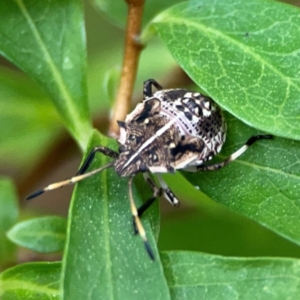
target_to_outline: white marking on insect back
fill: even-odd
[[[134,118],[135,117],[141,113],[144,107],[144,102],[142,103],[138,103],[135,108],[131,113],[126,116],[125,121],[126,122],[131,122]],[[147,100],[151,100],[149,99],[151,98],[147,99]]]
[[[193,93],[191,92],[186,92],[183,97],[190,98],[194,97],[193,96]]]
[[[120,130],[120,136],[118,140],[120,144],[124,145],[126,141],[126,132],[125,128],[121,127]]]
[[[177,127],[178,127],[181,134],[182,135],[187,135],[185,134],[193,135],[197,136],[197,132],[195,128],[193,126],[197,123],[198,119],[193,119],[192,121],[188,120],[185,115],[184,112],[180,111],[175,112],[167,109],[169,105],[164,103],[161,108],[161,110],[160,114],[163,116],[165,116],[170,119],[174,119],[174,115],[180,122],[177,123]]]
[[[203,101],[203,104],[206,109],[210,110],[210,102],[208,101]]]
[[[211,111],[209,110],[203,109],[202,112],[203,112],[203,116],[207,117],[211,115]]]
[[[168,173],[169,171],[166,167],[162,166],[153,166],[149,167],[150,172],[153,173]]]
[[[142,144],[141,146],[135,154],[131,156],[129,160],[124,164],[123,169],[127,167],[141,152],[144,149],[153,142],[156,138],[160,136],[170,128],[178,119],[179,118],[175,117],[172,119],[166,124],[157,131],[156,134],[155,134]]]

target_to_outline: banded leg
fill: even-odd
[[[45,192],[53,190],[71,184],[75,184],[75,183],[91,176],[102,171],[107,168],[112,167],[114,162],[111,162],[99,168],[87,173],[80,175],[75,176],[69,179],[59,182],[51,184],[46,187],[35,192],[26,197],[26,200],[29,200],[38,196],[44,193]]]
[[[138,216],[141,217],[144,212],[149,208],[162,193],[162,189],[160,189],[150,177],[148,173],[143,173],[143,176],[146,182],[149,186],[151,189],[153,193],[152,197],[150,198],[145,202],[138,208]]]
[[[136,229],[138,233],[141,237],[144,243],[145,248],[148,254],[153,261],[154,259],[154,255],[146,236],[146,233],[144,229],[138,214],[138,211],[134,202],[132,191],[132,182],[134,177],[132,176],[131,176],[128,183],[129,189],[129,198],[132,215],[134,219],[134,223],[136,227]]]
[[[143,91],[143,99],[145,99],[153,96],[152,86],[157,87],[155,88],[159,90],[163,89],[161,85],[157,83],[154,79],[149,79],[144,82]]]
[[[157,177],[163,192],[164,196],[173,206],[178,207],[180,206],[180,202],[179,201],[175,195],[171,190],[168,185],[167,185],[163,179],[160,174],[156,174]]]
[[[184,170],[194,172],[199,171],[212,171],[217,170],[222,168],[228,164],[233,161],[245,152],[252,144],[258,140],[265,139],[271,139],[274,137],[271,135],[259,135],[255,136],[252,136],[242,147],[227,158],[222,162],[209,165],[202,165],[189,167]]]
[[[146,182],[149,185],[154,195],[145,202],[138,208],[138,216],[141,217],[144,212],[154,203],[156,199],[162,195],[162,193],[163,193],[165,197],[173,206],[177,206],[177,208],[180,204],[180,203],[174,194],[167,185],[159,174],[156,174],[161,186],[161,188],[159,188],[156,184],[151,178],[148,173],[143,173],[143,176]],[[135,220],[133,220],[133,225],[135,234],[137,234],[137,227],[135,223]]]
[[[98,151],[99,152],[107,156],[115,159],[118,158],[119,154],[111,149],[106,147],[100,146],[96,146],[98,147],[93,148],[84,162],[76,174],[77,175],[79,175],[85,173],[85,172],[91,164],[95,157],[95,155]]]
[[[143,176],[146,182],[150,187],[153,193],[152,197],[150,198],[145,202],[137,209],[138,211],[138,216],[141,217],[145,211],[149,208],[162,193],[162,190],[159,188],[157,186],[147,173],[143,173]],[[133,223],[134,233],[136,234],[138,233],[137,226],[135,222],[135,220],[133,217]]]
[[[180,204],[179,200],[178,200],[174,194],[159,174],[156,174],[157,177],[161,187],[160,189],[150,177],[148,173],[143,173],[144,179],[151,189],[153,193],[153,196],[144,203],[142,204],[140,208],[138,208],[138,214],[140,218],[144,212],[154,203],[157,198],[163,194],[166,199],[174,206],[178,207]]]

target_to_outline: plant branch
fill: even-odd
[[[140,33],[143,13],[144,0],[126,0],[128,7],[128,14],[126,30],[125,49],[124,58],[119,88],[115,105],[114,105],[112,117],[110,121],[109,131],[108,134],[116,139],[119,135],[119,128],[117,124],[117,120],[124,120],[130,108],[131,98],[134,86],[138,65],[140,53],[142,49],[141,44],[137,40]]]

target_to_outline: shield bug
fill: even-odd
[[[259,135],[251,137],[242,147],[223,161],[218,163],[209,164],[205,163],[220,152],[226,137],[226,124],[221,110],[212,99],[197,92],[193,92],[185,89],[170,89],[164,90],[155,80],[151,79],[144,82],[143,99],[127,117],[124,121],[118,121],[120,129],[120,136],[118,141],[120,145],[118,152],[103,146],[95,147],[90,153],[75,176],[70,179],[50,185],[29,195],[26,199],[31,199],[47,191],[78,182],[107,168],[113,167],[119,176],[129,178],[129,198],[135,233],[139,234],[151,259],[155,258],[147,240],[145,231],[139,218],[155,200],[159,196],[163,194],[170,203],[175,206],[179,206],[179,201],[162,178],[159,173],[173,173],[179,169],[191,172],[202,171],[212,171],[222,168],[245,152],[254,142],[260,139],[271,139],[272,135]],[[136,207],[132,194],[132,182],[135,175],[141,171],[146,181],[153,192],[153,196],[140,207]],[[98,169],[86,173],[97,152],[101,153],[112,158],[111,162]],[[158,184],[150,178],[150,173],[155,174],[157,178]],[[158,90],[154,94],[152,90],[153,86]]]

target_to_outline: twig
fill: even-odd
[[[131,98],[134,86],[138,65],[140,53],[142,49],[141,44],[137,40],[140,33],[143,13],[144,0],[126,0],[128,7],[128,14],[126,30],[125,48],[124,59],[122,69],[120,84],[115,105],[114,105],[112,117],[110,121],[109,131],[108,134],[113,137],[117,138],[119,134],[119,128],[117,124],[117,120],[124,120],[130,108]]]

